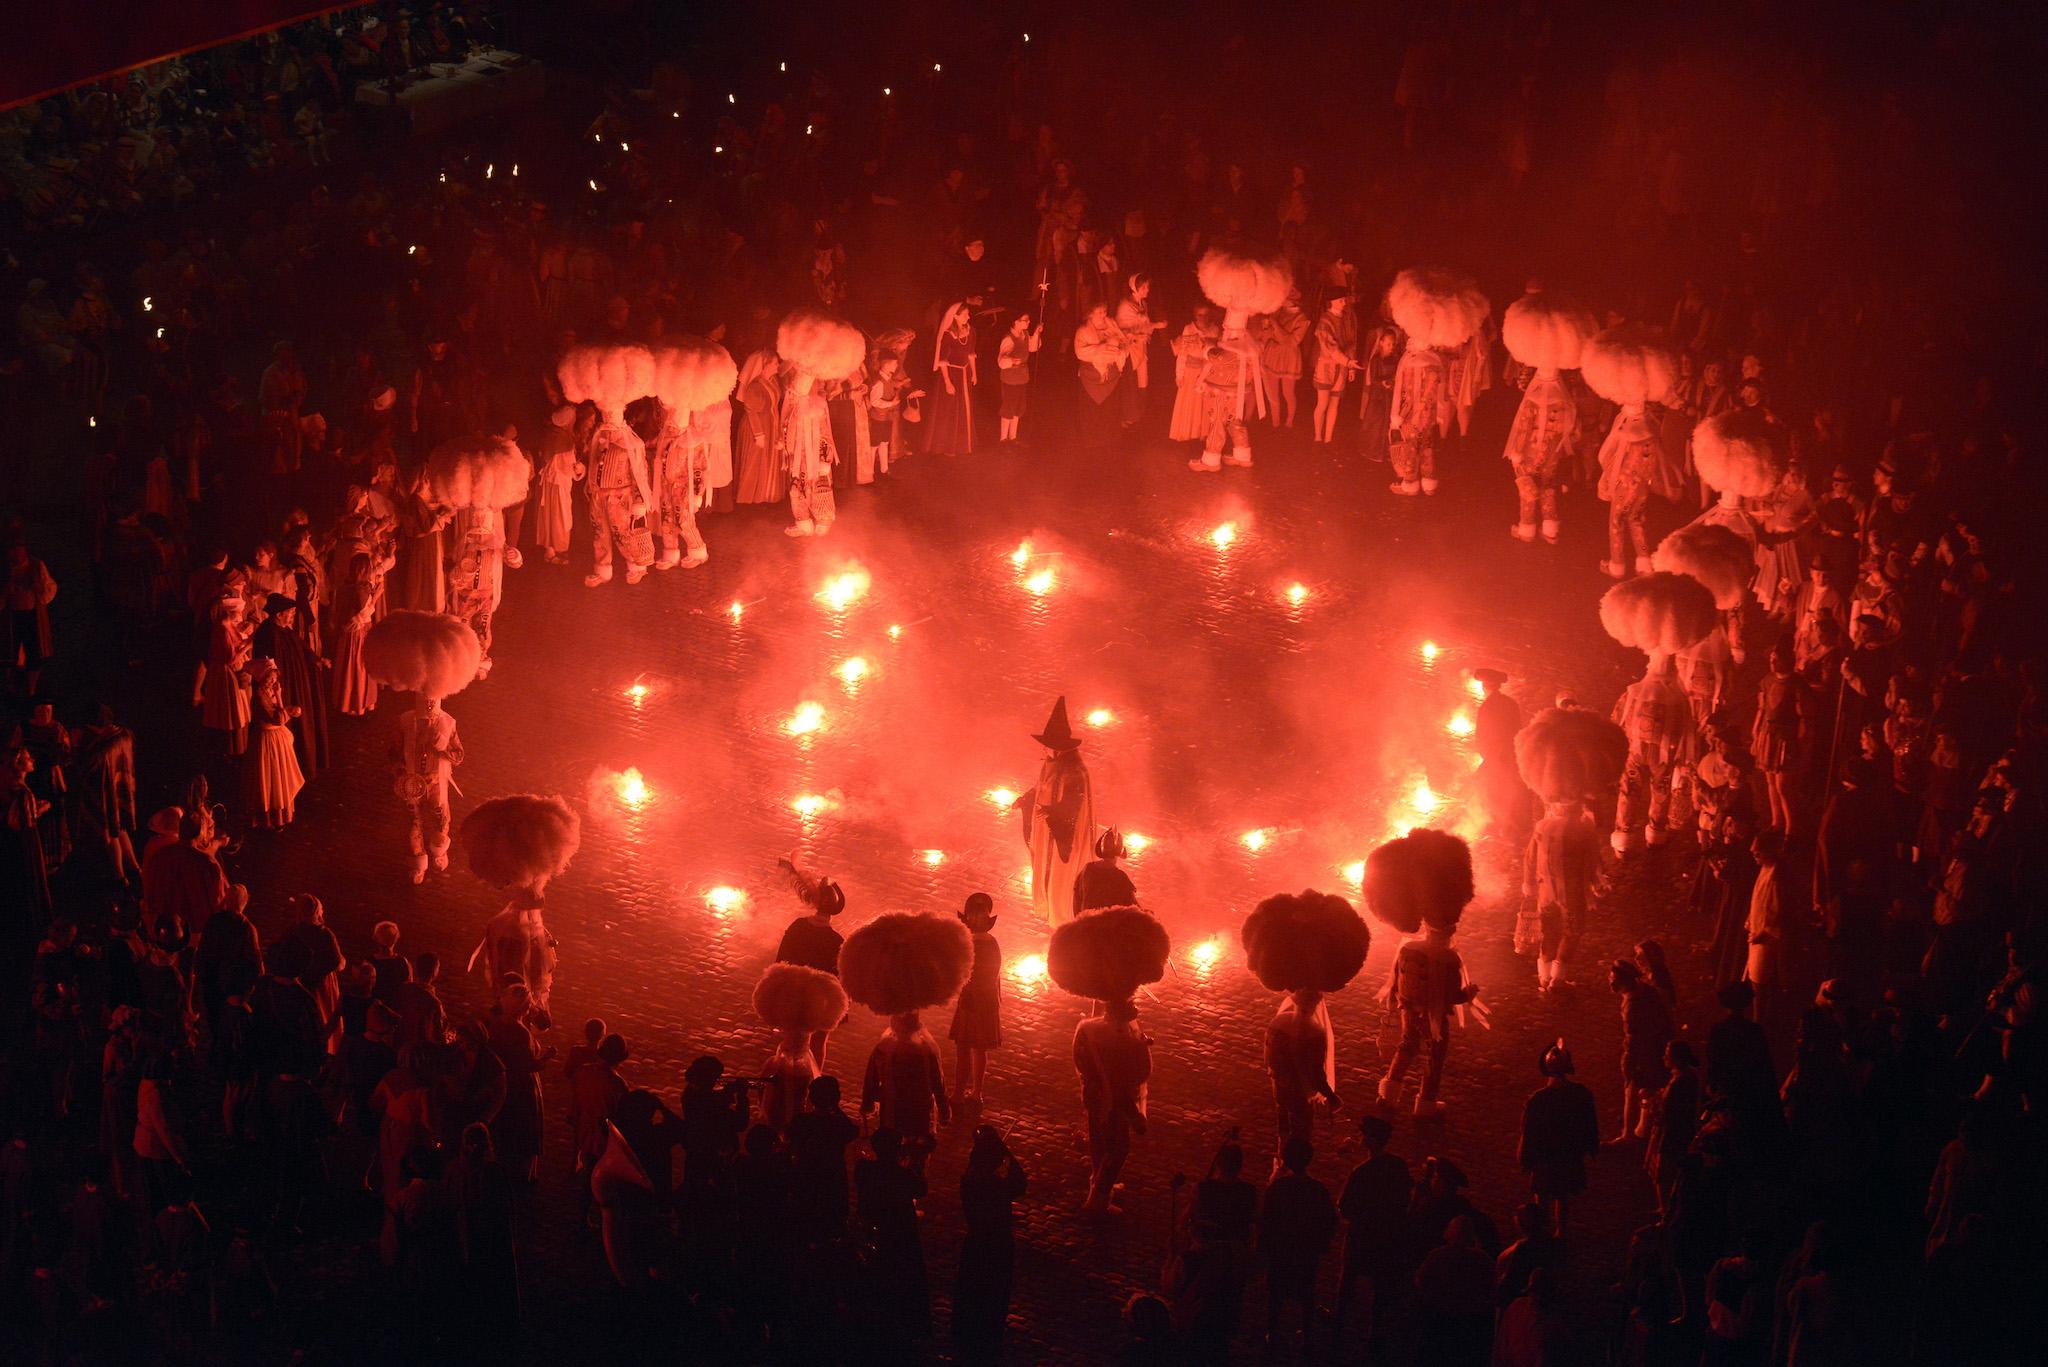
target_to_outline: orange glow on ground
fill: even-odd
[[[628,769],[617,778],[616,789],[620,800],[628,806],[636,809],[644,805],[651,796],[651,791],[640,771],[637,767]]]
[[[785,731],[794,736],[806,736],[821,730],[825,721],[825,712],[821,705],[814,702],[805,702],[800,705],[785,723]]]

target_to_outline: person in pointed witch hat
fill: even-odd
[[[1080,741],[1071,731],[1063,695],[1056,702],[1044,730],[1033,738],[1048,749],[1036,786],[1019,801],[1024,840],[1031,853],[1034,909],[1052,926],[1063,924],[1076,915],[1074,892],[1077,874],[1093,849],[1096,837],[1091,781],[1079,753]]]

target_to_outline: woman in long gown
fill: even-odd
[[[778,503],[787,495],[787,482],[777,441],[780,430],[780,384],[778,378],[779,359],[773,349],[763,348],[749,356],[737,382],[736,392],[742,408],[734,494],[738,503]]]
[[[966,305],[957,303],[949,308],[940,328],[934,352],[934,384],[931,394],[931,410],[927,423],[925,450],[938,455],[968,455],[973,449],[971,390],[977,378],[974,339],[971,320]]]
[[[1361,345],[1361,451],[1370,461],[1385,462],[1388,458],[1388,422],[1391,406],[1392,383],[1401,348],[1398,331],[1389,324],[1381,324]]]
[[[379,685],[366,672],[362,657],[362,643],[375,619],[384,586],[369,554],[358,552],[351,561],[345,581],[336,585],[334,603],[335,637],[332,679],[335,709],[347,715],[365,715],[375,709]]]
[[[445,530],[453,517],[452,511],[436,507],[427,501],[421,472],[416,469],[405,477],[398,511],[395,573],[389,590],[392,607],[430,612],[444,612],[447,602]]]
[[[1169,439],[1174,441],[1203,440],[1207,433],[1200,388],[1200,379],[1209,348],[1215,344],[1219,335],[1215,308],[1204,305],[1197,308],[1195,317],[1174,341],[1176,394],[1170,416]]]
[[[248,804],[257,825],[275,830],[291,823],[295,813],[295,800],[304,783],[289,722],[295,710],[284,701],[278,662],[266,657],[256,661],[252,698],[252,712],[255,734],[249,760],[250,790]]]
[[[249,663],[249,643],[241,625],[239,600],[223,599],[213,606],[214,620],[208,635],[208,651],[195,703],[202,708],[202,722],[207,730],[222,733],[228,756],[240,756],[246,748],[250,709],[249,689],[244,677]]]

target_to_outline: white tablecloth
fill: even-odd
[[[394,94],[381,80],[358,85],[355,98],[362,104],[383,108],[396,107],[416,136],[435,135],[457,124],[538,101],[544,93],[545,76],[542,64],[501,50],[476,54],[461,64],[434,64]]]

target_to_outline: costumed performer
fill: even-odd
[[[1535,958],[1539,991],[1570,985],[1565,975],[1568,957],[1583,932],[1600,855],[1600,841],[1587,807],[1619,781],[1629,753],[1628,737],[1617,724],[1587,709],[1553,707],[1538,713],[1515,737],[1514,755],[1521,778],[1545,804],[1545,813],[1533,829],[1524,859],[1523,894],[1514,929],[1514,951]]]
[[[847,996],[838,979],[830,973],[793,964],[771,963],[753,989],[752,1002],[756,1014],[779,1035],[776,1048],[764,1067],[760,1119],[780,1133],[787,1131],[792,1120],[801,1113],[811,1081],[822,1074],[822,1062],[812,1052],[809,1040],[830,1030],[847,1012]]]
[[[1659,334],[1639,327],[1623,326],[1602,331],[1587,341],[1581,355],[1581,374],[1591,391],[1620,407],[1598,454],[1599,477],[1595,492],[1609,505],[1609,553],[1601,568],[1613,579],[1649,572],[1651,563],[1646,526],[1649,498],[1654,491],[1673,497],[1678,492],[1671,457],[1661,442],[1661,424],[1649,416],[1648,404],[1668,397],[1678,380],[1678,360]]]
[[[455,719],[442,708],[443,700],[464,689],[477,675],[482,648],[472,628],[452,615],[401,610],[392,612],[369,629],[362,646],[363,668],[382,685],[417,693],[418,703],[400,717],[399,732],[390,752],[397,767],[396,792],[409,808],[409,837],[413,883],[423,883],[430,861],[435,870],[446,869],[450,835],[449,790],[453,768],[464,759]]]
[[[638,583],[653,560],[652,536],[646,524],[655,500],[644,442],[625,422],[626,405],[652,392],[654,381],[653,355],[645,348],[637,346],[575,347],[563,357],[557,370],[563,393],[570,403],[592,402],[598,410],[599,422],[591,434],[585,460],[593,542],[593,569],[583,582],[595,588],[612,579],[614,547],[625,562],[627,583]]]
[[[1532,1198],[1546,1209],[1552,1234],[1561,1238],[1564,1232],[1569,1199],[1586,1188],[1586,1161],[1598,1154],[1601,1142],[1595,1102],[1588,1088],[1573,1079],[1574,1063],[1561,1037],[1540,1056],[1539,1071],[1546,1081],[1525,1102],[1518,1151],[1518,1164],[1530,1175]]]
[[[1403,497],[1434,493],[1438,487],[1437,456],[1454,420],[1456,401],[1447,353],[1465,345],[1491,308],[1486,298],[1468,277],[1441,268],[1401,270],[1386,295],[1389,312],[1407,340],[1394,374],[1388,414],[1389,456],[1396,478],[1391,491]]]
[[[900,1134],[919,1174],[935,1141],[935,1122],[948,1123],[952,1117],[937,1046],[922,1026],[920,1012],[953,1000],[968,979],[973,953],[971,932],[959,920],[945,916],[886,913],[850,934],[840,955],[840,980],[850,998],[889,1020],[887,1029],[872,1051],[865,1072],[862,1096],[863,1117],[880,1107],[879,1125]]]
[[[535,539],[548,564],[565,564],[573,533],[573,492],[575,484],[585,478],[586,470],[579,458],[574,433],[578,409],[566,403],[553,409],[539,464],[539,510],[535,530]]]
[[[932,408],[925,435],[925,451],[942,455],[968,455],[973,449],[972,389],[978,379],[976,350],[970,302],[952,303],[940,320],[934,344],[933,373],[940,383],[932,395]]]
[[[1074,880],[1073,907],[1076,914],[1106,906],[1133,905],[1138,902],[1134,884],[1119,862],[1128,854],[1123,834],[1113,826],[1104,831],[1095,839],[1094,848],[1096,857],[1084,866]]]
[[[1504,690],[1509,677],[1500,669],[1484,667],[1472,670],[1472,679],[1479,689],[1480,702],[1474,717],[1473,747],[1480,761],[1475,781],[1489,824],[1517,834],[1529,823],[1530,794],[1516,772],[1514,741],[1523,724],[1522,706]]]
[[[826,534],[836,517],[831,468],[839,461],[826,399],[815,391],[818,384],[845,380],[859,372],[865,360],[866,338],[849,324],[815,309],[806,308],[793,311],[779,326],[776,346],[789,382],[782,402],[779,450],[788,475],[792,524],[784,534],[794,537]]]
[[[1594,321],[1588,312],[1533,283],[1526,293],[1507,307],[1501,332],[1508,352],[1519,364],[1533,369],[1514,417],[1503,454],[1515,476],[1518,517],[1511,534],[1525,543],[1541,535],[1547,543],[1556,544],[1560,533],[1558,494],[1562,466],[1572,451],[1578,419],[1576,405],[1559,372],[1578,367],[1586,341],[1594,334]]]
[[[448,613],[468,624],[477,637],[481,652],[477,678],[487,677],[491,668],[492,620],[503,594],[503,573],[508,562],[502,511],[526,500],[532,466],[515,442],[503,436],[479,436],[446,442],[432,453],[427,464],[426,492],[436,505],[456,510],[450,532],[454,543],[455,569],[448,582]]]
[[[1116,400],[1119,392],[1128,382],[1125,371],[1131,343],[1112,318],[1107,305],[1098,301],[1089,307],[1074,334],[1072,343],[1079,383],[1076,429],[1081,444],[1090,450],[1108,447],[1121,429],[1122,410]]]
[[[1759,598],[1768,605],[1776,602],[1781,571],[1777,536],[1764,530],[1759,518],[1779,492],[1789,469],[1789,440],[1784,426],[1760,407],[1733,407],[1701,421],[1693,430],[1692,453],[1703,487],[1716,495],[1715,504],[1701,513],[1694,523],[1725,526],[1749,543],[1754,567],[1752,572]]]
[[[1377,847],[1367,859],[1363,883],[1364,899],[1375,916],[1409,938],[1399,947],[1383,998],[1401,1023],[1401,1038],[1376,1094],[1382,1106],[1397,1106],[1407,1072],[1420,1055],[1424,1070],[1413,1112],[1419,1117],[1439,1115],[1446,1107],[1438,1097],[1448,1050],[1450,1025],[1454,1013],[1462,1023],[1468,1010],[1483,1026],[1487,1013],[1477,1002],[1480,987],[1467,981],[1461,957],[1452,945],[1457,925],[1474,892],[1470,850],[1464,840],[1445,832],[1423,827]]]
[[[1720,621],[1713,595],[1697,579],[1656,571],[1612,586],[1600,601],[1600,619],[1611,638],[1623,645],[1643,650],[1649,658],[1644,676],[1623,692],[1612,716],[1628,736],[1629,747],[1611,840],[1616,852],[1626,854],[1644,840],[1655,846],[1666,839],[1673,768],[1687,747],[1692,730],[1691,703],[1677,681],[1674,655],[1704,638]]]
[[[1102,1003],[1102,1014],[1080,1021],[1074,1037],[1074,1063],[1080,1079],[1089,1135],[1091,1174],[1083,1209],[1092,1214],[1107,1214],[1119,1185],[1116,1180],[1131,1149],[1132,1137],[1146,1132],[1151,1042],[1139,1027],[1135,993],[1163,977],[1170,944],[1165,928],[1141,907],[1104,908],[1055,928],[1047,951],[1048,972],[1053,982],[1067,992]]]
[[[1750,545],[1725,525],[1696,521],[1671,532],[1659,544],[1651,559],[1654,570],[1685,575],[1698,581],[1712,593],[1721,616],[1714,629],[1698,642],[1676,653],[1677,677],[1690,700],[1695,727],[1701,726],[1725,703],[1736,665],[1744,659],[1742,623],[1754,561]]]
[[[846,897],[841,886],[829,878],[814,876],[795,863],[794,854],[777,862],[790,879],[798,898],[811,911],[788,924],[776,950],[776,962],[793,964],[836,975],[844,938],[831,922],[846,909]],[[830,1030],[839,1022],[835,1021],[813,1032],[808,1046],[822,1069],[826,1059]]]
[[[1042,347],[1043,325],[1034,326],[1032,317],[1027,313],[1019,313],[1012,321],[998,348],[997,362],[1001,387],[999,415],[999,442],[1007,443],[1018,440],[1021,420],[1026,411],[1031,380],[1031,359]]]
[[[1263,899],[1246,919],[1240,931],[1248,968],[1265,988],[1288,995],[1265,1032],[1264,1054],[1276,1108],[1276,1173],[1281,1152],[1291,1139],[1310,1140],[1317,1110],[1335,1111],[1341,1102],[1335,1086],[1335,1045],[1325,994],[1343,989],[1362,968],[1370,945],[1370,929],[1345,898],[1314,890],[1278,895]]]
[[[730,354],[719,344],[697,337],[683,337],[654,350],[654,394],[663,411],[656,442],[650,447],[651,474],[656,500],[656,525],[659,550],[654,569],[695,568],[710,558],[697,524],[697,512],[710,502],[710,429],[697,421],[699,414],[728,399],[734,388],[737,373]]]
[[[580,846],[580,819],[563,798],[553,795],[518,794],[481,802],[465,819],[460,832],[472,874],[508,892],[508,904],[491,918],[469,963],[472,969],[481,961],[487,965],[493,987],[515,974],[525,983],[534,1006],[547,1012],[557,957],[555,940],[548,932],[542,915],[546,884],[566,870]]]
[[[970,893],[958,915],[972,935],[972,964],[967,983],[960,992],[949,1031],[956,1050],[955,1105],[979,1104],[983,1098],[989,1050],[1000,1047],[1002,1041],[1000,1019],[1002,953],[992,931],[997,918],[992,896],[984,892]]]
[[[1200,440],[1206,435],[1205,406],[1200,380],[1207,363],[1208,354],[1220,337],[1217,309],[1205,304],[1197,307],[1194,317],[1173,341],[1176,392],[1169,422],[1169,439],[1173,441]],[[1302,325],[1305,332],[1307,324],[1304,318]]]
[[[1128,275],[1127,289],[1115,308],[1114,323],[1126,341],[1125,364],[1131,378],[1122,386],[1121,419],[1123,428],[1128,430],[1142,417],[1149,388],[1149,349],[1152,336],[1167,326],[1164,321],[1152,319],[1149,304],[1153,284],[1148,273],[1141,271]]]
[[[1329,298],[1315,326],[1315,355],[1313,381],[1316,392],[1316,405],[1313,417],[1313,441],[1326,444],[1334,440],[1334,430],[1342,395],[1349,383],[1352,372],[1358,369],[1357,352],[1357,320],[1351,309],[1352,299],[1348,293],[1334,293]]]
[[[1020,799],[1023,837],[1031,856],[1034,910],[1054,928],[1074,917],[1074,896],[1078,871],[1093,847],[1096,834],[1091,781],[1080,756],[1080,740],[1071,732],[1064,696],[1058,697],[1043,732],[1033,737],[1049,751],[1034,787]]]
[[[1285,258],[1254,253],[1245,247],[1212,247],[1198,262],[1197,277],[1205,296],[1224,311],[1220,334],[1205,355],[1199,380],[1205,437],[1203,454],[1189,463],[1190,470],[1215,473],[1226,463],[1245,468],[1253,463],[1246,418],[1247,399],[1262,419],[1267,415],[1259,344],[1248,333],[1251,315],[1272,312],[1284,304],[1293,285],[1291,267]]]

